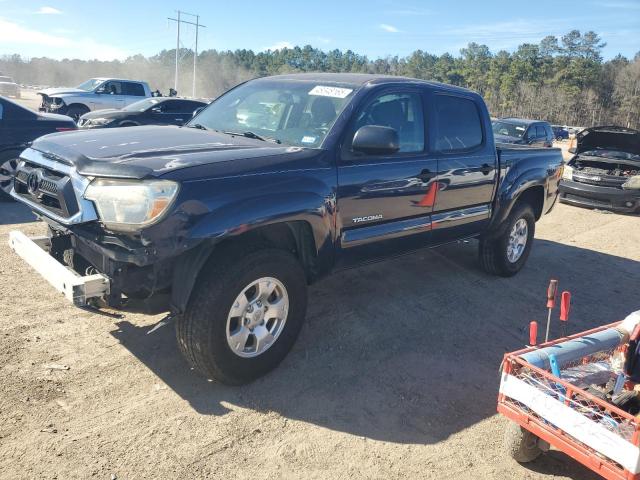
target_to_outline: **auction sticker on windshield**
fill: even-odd
[[[323,96],[335,98],[345,98],[354,90],[352,89],[338,87],[322,86],[318,85],[313,88],[309,93],[309,95]]]

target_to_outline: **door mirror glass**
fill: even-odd
[[[352,143],[352,150],[371,155],[377,155],[394,154],[400,149],[398,132],[394,128],[376,125],[366,125],[357,130]]]

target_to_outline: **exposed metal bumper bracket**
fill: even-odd
[[[9,236],[9,245],[16,253],[52,285],[55,289],[64,294],[65,297],[75,305],[80,307],[85,306],[91,298],[105,298],[110,292],[110,279],[102,274],[96,274],[85,276],[80,275],[68,267],[59,262],[48,253],[51,244],[49,237],[28,237],[20,231],[10,231]]]

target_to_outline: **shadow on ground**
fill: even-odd
[[[545,293],[549,277],[559,278],[560,289],[572,291],[574,300],[570,329],[573,333],[622,318],[639,307],[637,287],[640,283],[640,262],[549,241],[538,240],[525,271],[510,279],[487,276],[477,269],[475,242],[456,244],[338,274],[311,287],[307,322],[293,351],[274,372],[248,386],[233,388],[210,383],[189,370],[177,347],[172,326],[165,326],[147,335],[151,327],[140,327],[123,320],[112,334],[134,355],[201,414],[223,415],[226,411],[221,401],[262,411],[276,411],[282,416],[357,435],[390,442],[427,444],[439,442],[495,414],[499,364],[504,353],[524,346],[529,320],[546,320]],[[558,472],[560,462],[555,455],[546,455],[532,466],[548,473]],[[570,461],[571,469],[563,474],[584,479],[588,472]]]
[[[10,200],[0,199],[0,225],[20,224],[32,222],[36,220],[35,215],[24,205]]]

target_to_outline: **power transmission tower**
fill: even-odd
[[[180,30],[181,24],[189,24],[195,26],[195,45],[193,67],[193,73],[192,96],[196,97],[196,76],[197,66],[199,28],[206,28],[206,26],[199,23],[199,15],[188,13],[183,11],[177,10],[177,18],[168,18],[168,20],[173,21],[177,23],[177,35],[175,61],[175,72],[174,89],[178,92],[179,62],[180,38]],[[181,15],[187,15],[196,18],[196,23],[180,19]]]

